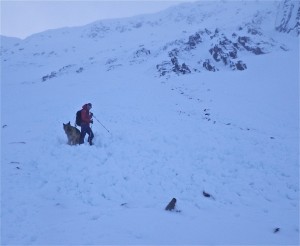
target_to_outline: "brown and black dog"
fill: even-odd
[[[68,144],[70,145],[74,145],[79,144],[80,136],[80,131],[75,127],[71,126],[70,122],[66,123],[68,124],[63,124],[63,128],[67,136],[68,140]]]

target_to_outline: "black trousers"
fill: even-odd
[[[91,146],[92,144],[92,140],[94,137],[94,135],[89,125],[90,124],[82,124],[81,127],[81,132],[79,144],[83,144],[84,143],[84,139],[87,133],[89,137],[88,136],[88,141]]]

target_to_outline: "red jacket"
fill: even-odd
[[[82,106],[81,114],[82,124],[87,124],[91,123],[91,121],[92,115],[91,117],[88,107],[87,109],[87,104],[86,104]]]

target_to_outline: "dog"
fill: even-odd
[[[71,145],[75,145],[79,144],[80,138],[80,131],[75,127],[71,126],[70,122],[69,122],[66,124],[63,123],[63,128],[67,136],[68,140],[68,144]]]

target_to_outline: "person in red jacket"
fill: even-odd
[[[83,144],[84,142],[85,135],[88,134],[88,141],[91,146],[93,144],[92,141],[92,140],[94,137],[94,135],[91,129],[90,124],[93,124],[92,116],[94,115],[90,112],[91,107],[92,109],[92,104],[90,103],[88,103],[82,106],[81,115],[81,132],[79,144]]]

